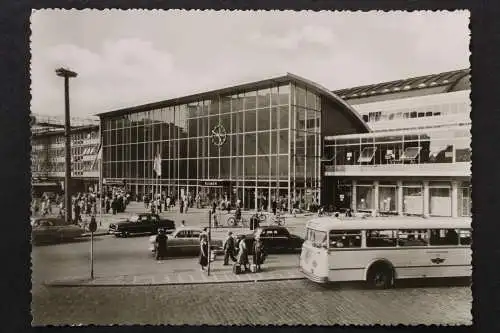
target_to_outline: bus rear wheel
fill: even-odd
[[[391,288],[394,284],[394,275],[392,269],[386,265],[376,265],[370,269],[367,277],[367,281],[372,288],[377,289],[386,289]]]

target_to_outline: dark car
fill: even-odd
[[[247,245],[251,253],[253,250],[253,244],[256,236],[258,235],[263,243],[265,249],[267,253],[283,251],[290,252],[297,250],[301,248],[304,241],[301,237],[291,234],[286,227],[280,226],[263,226],[258,228],[251,234],[245,235]]]
[[[109,229],[109,233],[114,235],[118,237],[126,237],[133,234],[156,234],[159,228],[163,228],[166,232],[168,234],[172,233],[175,229],[175,221],[167,219],[161,219],[157,214],[147,213],[135,215],[131,217],[125,221],[110,224]]]
[[[48,242],[60,242],[70,240],[81,237],[85,231],[77,225],[69,224],[63,219],[50,217],[50,218],[41,217],[43,218],[36,218],[32,219],[31,223],[32,227],[32,240],[33,244],[36,244]]]

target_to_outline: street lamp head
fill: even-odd
[[[63,68],[59,68],[55,70],[57,76],[64,77],[66,77],[73,78],[77,76],[77,73],[72,71],[68,69]]]

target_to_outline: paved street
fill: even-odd
[[[71,323],[111,325],[110,324],[221,324],[225,325],[240,324],[377,324],[471,324],[470,306],[472,298],[469,287],[409,287],[384,291],[366,290],[358,285],[328,288],[316,285],[306,280],[232,284],[171,286],[97,287],[43,288],[33,295],[33,325],[59,325]]]

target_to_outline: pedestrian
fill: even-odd
[[[185,199],[184,202],[184,211],[187,215],[189,204],[187,199]]]
[[[226,266],[229,264],[229,259],[230,257],[233,262],[237,261],[234,255],[235,249],[235,244],[233,236],[233,232],[229,231],[228,236],[225,240],[223,245],[224,253],[224,261],[223,265]]]
[[[184,209],[184,202],[181,198],[179,201],[180,211],[181,215],[182,214]]]
[[[208,240],[208,232],[207,234],[208,229],[206,226],[204,229],[203,227],[202,234],[201,232],[199,240],[200,240],[201,242],[202,238],[206,237]]]
[[[186,227],[184,219],[183,221],[182,219],[180,228],[185,228]]]
[[[201,238],[200,245],[200,254],[199,263],[201,267],[201,271],[204,271],[204,269],[208,264],[208,257],[209,253],[207,237],[205,236]]]
[[[259,236],[258,235],[255,239],[253,253],[253,264],[255,265],[257,273],[261,268],[261,264],[263,264],[264,258],[264,250],[263,243]]]
[[[275,199],[273,198],[271,205],[272,209],[273,215],[276,215],[277,209],[277,204]]]
[[[156,250],[156,260],[161,260],[167,257],[167,237],[163,228],[162,228],[158,230],[158,234],[156,238],[157,249]]]
[[[108,214],[110,210],[111,206],[110,204],[110,200],[109,197],[106,196],[105,201],[105,208],[106,214]]]
[[[166,206],[165,204],[166,211],[170,211],[171,200],[170,196],[167,196],[166,201]]]
[[[249,270],[247,266],[249,264],[248,255],[248,250],[246,242],[245,237],[246,236],[242,235],[240,237],[238,254],[237,261],[239,265],[243,266],[245,272]]]

